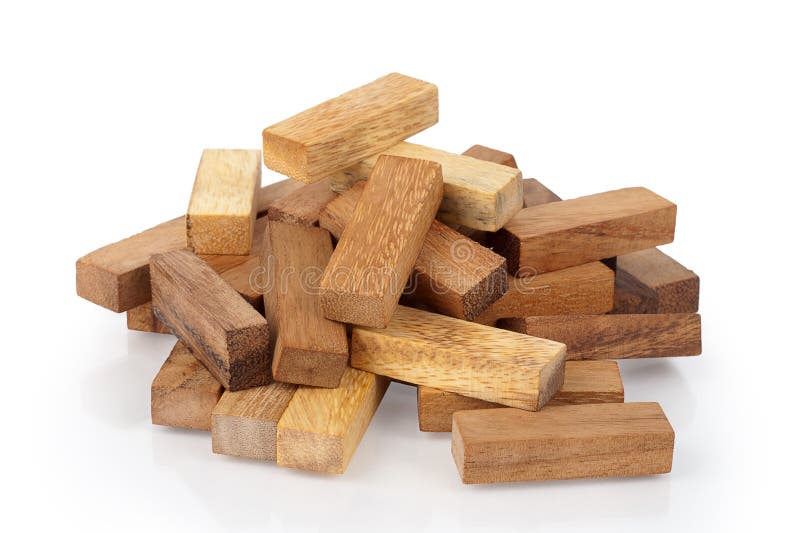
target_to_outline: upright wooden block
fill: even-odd
[[[442,177],[440,165],[431,161],[385,156],[379,159],[354,211],[351,221],[345,229],[325,271],[320,286],[321,304],[325,317],[337,321],[376,327],[385,327],[392,315],[442,199]]]
[[[480,145],[474,145],[461,154],[481,160],[488,161],[513,168],[518,168],[517,164],[513,155],[508,153],[497,150]]]
[[[522,409],[537,410],[547,403],[563,384],[564,376],[565,346],[559,343],[507,332],[497,329],[415,309],[399,306],[386,329],[353,327],[351,346],[351,366],[363,370],[414,384],[427,386]]]
[[[342,378],[340,387],[333,389],[300,386],[279,421],[277,439],[277,462],[279,466],[331,473],[344,473],[387,389],[389,380],[384,377],[348,368]]]
[[[620,403],[624,401],[624,390],[618,366],[615,361],[568,361],[565,366],[564,384],[543,409],[561,405],[575,405],[591,403]],[[434,432],[450,432],[452,427],[452,414],[458,411],[501,408],[502,405],[424,386],[419,386],[417,397],[419,426],[421,431]]]
[[[671,242],[674,236],[676,205],[644,188],[629,188],[597,194],[576,199],[549,203],[526,208],[515,215],[494,238],[494,250],[507,258],[509,271],[520,276],[530,276],[636,251]]]
[[[466,320],[472,320],[503,295],[508,287],[508,281],[504,258],[494,253],[438,221],[434,220],[425,236],[420,252],[414,263],[410,283],[405,292],[417,303],[423,304],[440,313]],[[337,238],[341,235],[351,218],[366,182],[359,182],[326,206],[320,216],[320,225]]]
[[[562,342],[567,345],[567,360],[600,359],[617,359],[700,355],[702,350],[701,337],[701,320],[699,314],[641,314],[637,315],[581,315],[530,317],[500,320],[499,325],[510,330]]]
[[[444,183],[444,193],[438,216],[441,221],[453,225],[461,225],[478,230],[497,231],[507,223],[522,207],[522,176],[520,170],[488,161],[484,161],[467,156],[454,154],[424,146],[404,142],[382,152],[388,155],[434,161],[441,164]],[[356,165],[334,175],[331,179],[332,187],[338,192],[345,190],[359,180],[367,179],[375,166],[378,156],[373,156]]]
[[[266,320],[242,298],[203,261],[186,249],[153,256],[150,268],[154,312],[156,316],[177,336],[227,389],[234,391],[266,384],[270,381],[270,359],[268,351],[269,332]]]
[[[184,344],[178,341],[153,381],[151,387],[151,415],[153,424],[192,429],[211,430],[211,411],[219,400],[224,388],[192,354]]]
[[[671,471],[674,442],[674,432],[658,403],[616,403],[554,407],[535,413],[512,409],[498,409],[457,412],[453,418],[452,453],[464,484],[584,478],[633,476],[666,473]]]
[[[376,154],[433,125],[438,121],[438,90],[435,85],[397,73],[393,73],[323,103],[263,130],[264,163],[268,168],[303,182],[312,183]]]
[[[274,379],[284,382],[323,387],[337,387],[348,364],[349,352],[345,325],[325,318],[319,304],[318,287],[319,275],[327,265],[333,250],[329,233],[323,229],[271,221],[267,230],[263,258],[267,276],[267,290],[264,295],[264,305],[273,345],[272,371]]]
[[[298,386],[286,383],[274,382],[266,385],[235,392],[226,391],[212,412],[212,449],[214,453],[276,462],[277,424],[296,391]]]
[[[202,155],[197,172],[186,217],[186,235],[188,248],[199,254],[218,254],[245,255],[249,253],[252,240],[255,220],[258,209],[257,194],[261,181],[260,151],[256,150],[228,150],[206,149]]]
[[[699,306],[699,276],[656,248],[652,248],[617,257],[614,312],[632,314],[655,313],[696,313]]]
[[[330,179],[324,179],[317,182],[305,185],[272,204],[268,212],[269,219],[308,226],[318,226],[320,214],[328,203],[337,198],[337,194],[330,189]]]

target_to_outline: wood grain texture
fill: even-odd
[[[270,207],[287,195],[295,192],[306,185],[293,179],[284,179],[260,188],[257,194],[257,215],[259,218],[267,215]]]
[[[620,403],[624,401],[624,391],[618,365],[615,361],[568,361],[565,365],[564,384],[543,409],[548,409],[554,406],[565,405],[575,405],[591,403]],[[420,430],[428,432],[450,432],[452,427],[452,414],[458,411],[483,409],[502,408],[502,405],[420,385],[417,389],[418,418]]]
[[[261,152],[256,150],[205,149],[203,153],[198,168],[186,216],[186,229],[187,247],[198,254],[216,254],[245,255],[249,253],[252,242],[255,221],[258,209],[257,192],[261,183]]]
[[[234,391],[269,383],[271,362],[268,351],[269,332],[266,320],[242,298],[204,262],[188,250],[177,251],[155,255],[152,259],[150,268],[154,311],[157,318],[167,326],[171,332],[177,336],[227,389]]]
[[[226,391],[212,412],[212,449],[214,453],[267,461],[276,461],[277,439],[277,428],[278,422],[295,393],[297,385],[274,382],[266,385],[235,392]]]
[[[169,329],[159,320],[154,315],[151,302],[147,302],[126,312],[127,327],[129,330],[168,334],[170,333]]]
[[[700,280],[696,274],[656,248],[652,248],[617,257],[614,313],[638,314],[653,313],[693,313],[698,311]]]
[[[494,149],[481,145],[474,145],[462,153],[462,155],[472,157],[479,160],[488,161],[513,168],[518,168],[516,161],[513,155],[509,153]]]
[[[561,201],[561,198],[544,185],[537,180],[532,178],[523,179],[522,187],[523,185],[523,199],[525,208],[554,202]]]
[[[632,476],[666,473],[671,471],[674,442],[674,431],[658,403],[615,403],[553,407],[534,413],[513,409],[495,409],[457,412],[453,417],[452,453],[464,484]]]
[[[567,360],[644,358],[699,355],[702,351],[701,334],[701,319],[699,314],[629,314],[625,315],[580,315],[531,317],[500,320],[499,326],[513,331],[555,340],[567,344]]]
[[[415,263],[442,198],[442,177],[440,164],[434,162],[390,156],[381,156],[356,206],[351,220],[341,236],[320,283],[320,301],[325,317],[337,321],[376,327],[385,327],[392,315]]]
[[[178,341],[151,384],[151,416],[153,424],[190,429],[211,430],[211,411],[219,400],[223,392],[223,387],[195,357],[184,344]]]
[[[356,368],[410,383],[432,387],[521,409],[537,410],[547,403],[563,384],[564,376],[565,346],[559,343],[525,336],[424,311],[400,306],[386,329],[353,327],[351,344],[351,365]]]
[[[392,73],[309,109],[263,130],[263,148],[265,165],[272,170],[307,183],[312,183],[376,154],[433,125],[438,121],[438,90],[435,85],[396,73]]]
[[[561,269],[640,250],[671,242],[674,237],[676,205],[644,188],[628,188],[583,197],[576,199],[537,205],[523,209],[496,234],[493,242],[495,251],[507,257],[509,272],[519,276],[528,276]]]
[[[344,373],[339,388],[331,389],[300,386],[279,421],[277,441],[277,462],[279,466],[330,473],[344,473],[387,389],[389,380],[384,377],[349,368]]]
[[[410,281],[405,293],[415,305],[422,304],[442,314],[471,321],[504,294],[508,287],[508,279],[505,266],[505,259],[473,241],[438,221],[434,220],[426,234],[419,254],[414,263]],[[366,182],[359,182],[326,206],[320,216],[320,225],[338,238],[350,221]]]
[[[508,275],[508,289],[500,298],[474,319],[475,322],[488,325],[494,325],[498,319],[531,316],[581,314],[604,314],[612,310],[614,299],[614,273],[599,261],[529,277],[517,277]]]
[[[267,276],[267,289],[263,297],[266,316],[270,329],[273,377],[278,381],[322,387],[337,387],[348,364],[349,354],[346,328],[344,324],[329,320],[324,317],[320,306],[318,285],[320,276],[327,265],[333,250],[330,235],[325,229],[300,226],[271,220],[266,233],[263,262]]]
[[[496,231],[506,224],[522,207],[522,176],[519,170],[495,163],[410,143],[403,142],[381,153],[388,155],[434,161],[441,164],[444,182],[444,196],[437,216],[442,222],[453,225],[460,225],[479,230]],[[368,178],[379,156],[374,156],[331,176],[331,183],[334,190],[340,192],[349,188],[355,182]]]
[[[311,184],[307,184],[272,204],[268,212],[269,219],[308,226],[318,226],[320,214],[328,203],[337,198],[337,194],[330,189],[330,179],[324,179]]]

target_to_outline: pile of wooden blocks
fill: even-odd
[[[114,312],[126,312],[130,329],[174,334],[178,341],[151,385],[152,422],[169,426],[210,430],[213,452],[274,462],[285,467],[343,474],[392,380],[417,387],[420,431],[452,432],[452,453],[463,482],[475,483],[656,474],[671,471],[674,430],[657,403],[623,403],[623,387],[616,359],[700,355],[699,277],[654,247],[673,241],[677,206],[643,187],[616,190],[563,201],[535,179],[523,179],[512,155],[476,145],[460,155],[404,141],[439,120],[437,86],[399,74],[390,74],[264,129],[263,154],[257,150],[204,150],[185,215],[90,253],[76,261],[77,294]],[[261,188],[261,163],[291,178]]]

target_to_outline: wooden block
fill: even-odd
[[[480,145],[474,145],[461,154],[481,160],[488,161],[513,168],[518,168],[517,164],[513,155],[509,153],[504,152]]]
[[[624,391],[618,365],[615,361],[568,361],[565,365],[564,384],[543,409],[561,405],[575,405],[593,403],[620,403],[624,401]],[[419,386],[417,397],[419,426],[421,431],[436,432],[450,432],[452,427],[452,414],[458,411],[482,409],[502,408],[502,405],[424,386]]]
[[[151,415],[153,424],[182,428],[206,430],[211,430],[211,412],[223,393],[223,387],[195,357],[184,344],[178,341],[151,384]]]
[[[410,383],[427,386],[522,409],[537,410],[547,403],[563,384],[564,374],[565,347],[560,343],[513,334],[497,329],[415,309],[399,306],[386,329],[353,327],[351,346],[351,366],[363,370]]]
[[[513,331],[550,339],[567,344],[567,360],[644,358],[699,355],[702,351],[701,340],[701,320],[699,314],[642,314],[638,315],[580,315],[531,317],[499,320],[499,326]]]
[[[561,269],[632,252],[671,242],[674,236],[676,205],[644,188],[627,188],[559,202],[554,202],[526,208],[517,214],[495,235],[494,250],[507,258],[509,271],[519,276],[528,276]]]
[[[258,209],[257,194],[261,181],[260,151],[256,150],[228,150],[206,149],[202,155],[197,172],[186,217],[187,247],[198,254],[216,254],[245,255],[249,253],[252,241],[255,220]]]
[[[441,164],[444,182],[444,193],[438,216],[441,221],[448,224],[460,225],[479,230],[496,231],[505,225],[522,207],[522,179],[520,170],[488,161],[483,161],[467,156],[454,154],[424,146],[404,142],[382,152],[389,155],[434,161]],[[352,167],[331,176],[332,188],[338,192],[345,190],[357,181],[368,178],[377,161],[377,156],[373,156]]]
[[[202,260],[186,249],[153,256],[150,266],[154,312],[156,316],[178,337],[227,389],[234,391],[266,384],[270,381],[270,359],[268,351],[269,333],[266,320],[242,298]]]
[[[319,276],[326,266],[333,251],[330,235],[327,230],[271,221],[267,230],[264,251],[264,263],[267,274],[267,290],[264,295],[264,304],[273,348],[272,371],[274,379],[284,382],[323,387],[337,387],[348,364],[349,356],[346,325],[324,318],[319,303],[318,286]]]
[[[212,449],[214,453],[268,461],[276,461],[277,424],[296,391],[297,385],[274,382],[266,385],[235,392],[225,391],[212,413]]]
[[[169,329],[159,320],[154,315],[151,302],[147,302],[126,312],[127,326],[128,330],[169,334]]]
[[[614,312],[632,314],[655,313],[696,313],[699,306],[699,276],[656,248],[653,248],[620,256],[617,259]]]
[[[268,219],[309,226],[318,226],[320,214],[328,203],[337,198],[337,194],[330,189],[330,179],[324,179],[312,184],[307,184],[277,201],[271,206],[268,212]]]
[[[522,187],[523,185],[523,198],[525,207],[529,207],[560,201],[562,199],[537,180],[532,178],[523,179]]]
[[[405,292],[413,301],[415,305],[424,305],[439,313],[471,321],[503,295],[508,288],[508,279],[505,267],[505,259],[462,235],[435,219],[425,236],[421,250],[414,263],[410,283]],[[366,183],[361,181],[327,205],[320,216],[320,225],[338,238],[350,220]]]
[[[320,286],[320,301],[325,317],[337,321],[376,327],[385,327],[392,315],[442,199],[442,177],[440,164],[434,162],[390,156],[384,156],[379,159],[354,211],[351,221],[345,229],[325,271]]]
[[[263,148],[265,165],[272,170],[307,183],[312,183],[384,150],[438,122],[438,90],[435,85],[396,73],[392,73],[323,103],[263,130]]]
[[[344,374],[339,388],[331,389],[300,386],[279,421],[277,440],[277,462],[279,466],[330,473],[344,473],[387,389],[389,380],[384,377],[348,368]]]
[[[257,216],[260,217],[267,215],[270,207],[282,198],[302,188],[306,185],[293,179],[285,179],[260,188],[257,195]]]
[[[615,403],[556,407],[535,413],[512,409],[498,409],[457,412],[453,418],[452,453],[463,482],[467,484],[583,478],[636,476],[671,472],[674,441],[674,431],[658,403]]]
[[[500,298],[473,320],[482,324],[493,325],[501,318],[550,315],[586,314],[603,314],[612,310],[614,298],[614,273],[599,261],[529,277],[517,277],[508,275],[508,289]]]

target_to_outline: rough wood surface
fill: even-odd
[[[279,421],[277,441],[277,462],[279,466],[330,473],[344,473],[387,389],[389,380],[384,377],[349,368],[344,373],[339,388],[331,389],[300,386]]]
[[[272,170],[307,183],[312,183],[376,154],[433,125],[438,121],[438,90],[435,85],[397,73],[393,73],[316,106],[263,130],[263,148],[265,165]]]
[[[474,145],[462,153],[462,155],[472,157],[479,160],[488,161],[513,168],[518,168],[515,158],[512,154],[480,145]]]
[[[499,325],[510,330],[538,337],[548,338],[567,344],[567,360],[600,359],[619,359],[699,355],[702,351],[701,336],[701,319],[699,314],[645,314],[627,315],[580,315],[531,317],[500,320]]]
[[[410,143],[403,142],[381,153],[389,155],[434,161],[441,164],[444,183],[444,193],[438,216],[441,221],[448,224],[461,225],[478,230],[497,231],[509,221],[522,207],[522,176],[519,170],[495,163]],[[348,189],[355,182],[368,178],[377,161],[377,155],[330,177],[332,186],[338,192]]]
[[[292,179],[284,179],[260,188],[257,194],[257,216],[262,217],[268,214],[268,209],[286,195],[291,194],[305,186],[305,184]]]
[[[342,234],[323,276],[320,286],[320,301],[325,317],[337,321],[376,327],[385,327],[392,315],[414,265],[442,198],[442,177],[440,164],[434,162],[390,156],[381,156],[356,206],[351,220]]]
[[[252,242],[255,221],[258,208],[257,195],[261,182],[261,152],[256,150],[205,149],[202,155],[197,172],[186,216],[186,227],[187,247],[198,254],[218,254],[245,255],[249,253]]]
[[[583,197],[576,199],[537,205],[520,210],[496,235],[493,242],[495,251],[507,257],[509,272],[519,276],[530,276],[636,251],[671,242],[674,236],[676,205],[644,188],[628,188]]]
[[[561,201],[561,198],[544,185],[537,180],[532,178],[523,179],[523,198],[525,207],[530,207],[554,202]]]
[[[205,430],[211,430],[211,413],[223,392],[223,387],[195,357],[184,344],[178,341],[151,384],[151,416],[153,424],[182,428]]]
[[[274,382],[266,385],[235,392],[226,391],[212,412],[212,449],[214,453],[268,461],[276,461],[277,424],[296,391],[297,385]]]
[[[351,365],[356,368],[415,384],[428,386],[521,409],[536,410],[544,406],[563,384],[565,352],[564,345],[544,339],[538,339],[415,309],[399,306],[386,329],[353,327],[351,346]]]
[[[269,324],[273,356],[272,371],[274,379],[284,382],[324,387],[337,387],[348,364],[349,355],[346,328],[344,324],[325,319],[319,304],[318,285],[320,275],[326,267],[333,250],[330,235],[327,230],[271,221],[266,232],[263,261],[267,276],[264,303],[267,320]]]
[[[696,274],[656,248],[653,248],[619,256],[616,263],[616,276],[614,313],[640,314],[649,313],[693,313],[698,311],[700,279]]]
[[[154,315],[151,302],[147,302],[126,312],[127,329],[137,331],[159,333],[170,334],[169,329],[159,320]]]
[[[409,285],[404,293],[416,304],[422,304],[442,314],[466,320],[472,320],[503,295],[508,287],[508,279],[505,267],[505,259],[438,221],[434,220],[425,236],[420,252],[415,261]],[[320,217],[320,225],[338,238],[350,221],[366,182],[359,182],[326,206]]]
[[[624,391],[618,365],[615,361],[568,361],[565,366],[564,384],[543,409],[548,409],[554,406],[594,403],[620,403],[624,401]],[[419,386],[417,397],[419,427],[421,431],[434,432],[450,432],[452,427],[452,414],[458,411],[497,408],[505,407],[502,405],[424,386]]]
[[[268,352],[269,331],[266,320],[254,309],[204,262],[188,250],[180,250],[154,256],[150,265],[154,311],[156,316],[178,337],[228,390],[237,390],[267,384],[270,380],[270,358]]]
[[[647,475],[671,472],[674,441],[674,431],[658,403],[616,403],[554,407],[535,413],[512,409],[498,409],[457,412],[453,418],[452,453],[463,483],[485,483]]]
[[[269,219],[308,226],[318,226],[320,214],[328,203],[337,198],[337,194],[330,189],[330,179],[324,179],[314,183],[308,184],[273,203],[268,212]]]

